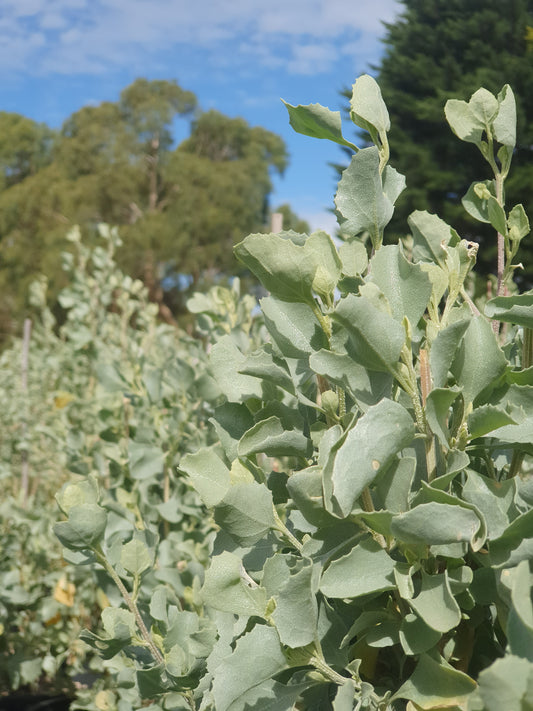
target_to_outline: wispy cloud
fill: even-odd
[[[326,211],[310,213],[301,212],[301,217],[309,223],[311,231],[318,230],[325,230],[329,235],[334,235],[338,228],[336,217],[332,212]]]
[[[223,48],[229,65],[243,64],[252,57],[265,67],[285,66],[288,73],[305,74],[329,71],[339,52],[356,55],[382,33],[382,21],[392,21],[400,8],[396,0],[296,0],[189,0],[3,0],[0,21],[0,71],[6,75],[14,72],[28,75],[71,74],[96,74],[133,64],[148,67],[156,64],[163,54],[180,46],[204,52],[218,64]]]
[[[333,44],[329,42],[321,42],[315,41],[310,43],[297,44],[292,47],[292,56],[288,62],[287,67],[288,71],[294,74],[306,74],[311,75],[329,70],[332,65],[338,56],[338,52]]]

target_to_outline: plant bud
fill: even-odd
[[[336,417],[337,415],[339,404],[339,399],[337,393],[331,390],[327,390],[321,394],[321,405],[327,416]]]
[[[485,183],[481,182],[474,185],[474,191],[478,198],[485,200],[489,200],[492,196],[488,188]]]

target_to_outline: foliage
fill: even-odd
[[[272,188],[269,173],[270,167],[282,174],[287,160],[284,144],[279,137],[259,127],[251,127],[242,119],[232,119],[212,110],[199,116],[193,123],[191,135],[168,156],[165,170],[162,176],[162,209],[153,212],[124,231],[129,246],[138,248],[130,253],[145,254],[147,249],[152,250],[159,260],[168,263],[175,272],[193,275],[196,284],[203,271],[232,272],[235,266],[232,253],[233,245],[252,229],[262,229],[267,219],[267,198]],[[131,270],[139,269],[138,256],[136,264],[130,257]]]
[[[50,159],[52,131],[42,124],[38,124],[30,119],[14,113],[0,112],[0,187],[3,189],[8,186],[16,184],[46,165]]]
[[[211,293],[197,296],[193,304],[203,335],[202,341],[156,321],[157,307],[150,303],[143,284],[124,275],[117,266],[114,255],[120,243],[116,230],[100,227],[100,245],[90,249],[81,242],[79,229],[69,234],[73,251],[62,255],[68,283],[58,297],[66,315],[60,331],[46,303],[45,280],[33,284],[31,300],[41,317],[33,323],[25,384],[21,370],[24,341],[18,340],[0,356],[0,383],[3,407],[0,417],[0,478],[4,493],[0,507],[0,690],[5,691],[26,688],[78,692],[78,708],[101,709],[105,699],[123,695],[129,708],[139,694],[116,676],[124,673],[115,661],[102,661],[78,637],[85,626],[100,634],[99,614],[120,599],[113,582],[99,572],[79,565],[80,555],[62,556],[62,547],[51,530],[58,516],[53,496],[64,482],[97,482],[110,510],[110,533],[119,545],[135,532],[154,546],[158,533],[163,539],[155,559],[159,570],[150,577],[151,583],[172,591],[172,595],[189,600],[199,573],[207,562],[207,547],[212,526],[197,495],[174,473],[184,453],[194,451],[213,440],[205,424],[212,411],[209,401],[219,393],[207,371],[206,351],[212,339],[236,329],[252,329],[253,298],[239,300],[238,281],[230,291],[217,287]]]
[[[83,637],[105,657],[124,656],[149,707],[229,711],[251,709],[409,710],[518,711],[533,705],[532,525],[532,293],[504,296],[519,245],[530,229],[522,207],[505,208],[504,187],[515,144],[515,102],[509,85],[496,96],[481,88],[466,102],[450,100],[445,116],[459,139],[475,144],[492,169],[488,181],[479,176],[463,200],[468,212],[497,231],[498,293],[480,312],[465,289],[465,280],[475,265],[477,245],[465,240],[436,215],[418,211],[408,219],[413,237],[411,260],[400,245],[383,246],[383,235],[405,181],[388,163],[389,116],[376,82],[364,75],[353,85],[351,120],[369,133],[374,145],[356,152],[342,177],[335,201],[344,240],[338,249],[326,233],[252,234],[235,247],[236,257],[258,277],[270,294],[260,302],[268,337],[258,349],[238,330],[219,338],[211,350],[211,372],[223,395],[212,419],[218,442],[183,456],[178,468],[213,514],[217,531],[201,590],[194,588],[193,607],[184,610],[171,589],[161,590],[154,582],[152,527],[121,541],[114,536],[114,509],[93,478],[64,488],[57,498],[65,517],[54,529],[65,546],[107,572],[123,593],[124,603],[105,610],[104,636],[86,632]],[[343,142],[339,115],[317,105],[288,107],[293,126],[307,135]],[[370,259],[360,237],[372,240]]]
[[[286,147],[278,136],[262,128],[249,126],[243,119],[230,118],[215,111],[197,112],[196,97],[173,81],[148,81],[140,78],[123,90],[118,101],[83,107],[67,119],[59,132],[53,133],[19,115],[0,114],[0,128],[4,130],[0,150],[3,173],[0,195],[0,285],[5,296],[1,310],[0,331],[10,332],[12,319],[26,312],[28,286],[41,272],[48,275],[50,299],[54,299],[66,282],[59,265],[66,229],[78,223],[90,245],[95,239],[96,225],[103,222],[120,226],[125,245],[116,257],[126,272],[143,280],[153,301],[162,302],[161,277],[166,276],[165,286],[176,284],[178,274],[192,275],[196,282],[205,270],[225,271],[233,268],[232,246],[250,231],[264,229],[271,186],[270,171],[282,173],[287,161]],[[174,129],[178,118],[194,118],[188,137],[176,146]]]
[[[483,158],[471,147],[457,142],[446,128],[443,111],[447,98],[466,99],[481,85],[496,94],[505,82],[512,86],[517,98],[518,141],[515,149],[513,174],[507,182],[507,195],[511,204],[522,202],[528,215],[533,215],[533,202],[531,196],[533,125],[533,100],[531,62],[531,27],[533,23],[533,4],[528,0],[511,0],[505,3],[493,0],[402,0],[403,12],[386,30],[384,55],[376,69],[376,76],[391,116],[391,162],[408,177],[407,188],[399,201],[388,234],[403,235],[408,215],[415,209],[436,212],[464,237],[481,243],[478,272],[494,272],[495,252],[490,230],[474,220],[461,209],[461,198],[471,183],[483,174]],[[526,269],[531,269],[533,253],[526,243],[524,249]],[[516,276],[531,284],[532,276],[530,271]]]

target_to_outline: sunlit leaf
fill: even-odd
[[[438,709],[457,705],[461,706],[476,687],[476,682],[466,674],[455,669],[447,664],[443,660],[437,661],[427,654],[422,654],[412,675],[395,694],[393,698],[400,698],[409,699],[414,702],[422,709]]]
[[[91,548],[101,539],[105,531],[107,520],[107,512],[102,508],[95,504],[81,504],[70,507],[68,514],[68,521],[56,523],[54,527],[54,532],[64,546],[68,548],[78,549]]]
[[[230,552],[225,552],[220,555],[213,557],[210,566],[206,572],[205,580],[202,590],[202,595],[204,602],[215,609],[236,614],[249,616],[253,615],[264,616],[267,602],[265,589],[256,584],[246,575],[240,558]]]
[[[331,563],[322,576],[320,584],[320,591],[328,597],[337,598],[356,598],[360,596],[385,590],[393,589],[395,585],[393,572],[394,568],[394,561],[373,539],[367,538],[354,547],[350,552]],[[358,571],[358,575],[353,575],[353,571]]]
[[[335,199],[335,203],[338,211],[342,217],[341,231],[353,237],[368,231],[375,249],[381,246],[384,229],[392,217],[394,209],[393,204],[384,192],[379,169],[379,153],[376,147],[362,149],[353,156],[349,165],[342,174]]]
[[[362,492],[391,462],[393,457],[401,450],[410,444],[414,435],[414,425],[411,415],[400,405],[390,400],[384,399],[376,405],[369,408],[364,416],[360,418],[354,428],[349,431],[340,447],[329,457],[323,473],[327,500],[331,489],[331,507],[333,512],[343,516],[349,515]]]
[[[343,138],[341,127],[341,115],[339,111],[332,111],[328,108],[318,104],[302,105],[294,106],[282,100],[288,111],[290,118],[290,125],[298,133],[315,138],[326,139],[333,141],[341,145],[357,150],[356,146]]]
[[[287,663],[283,653],[278,635],[274,628],[262,625],[256,625],[253,629],[238,640],[234,652],[219,664],[213,685],[213,692],[217,711],[243,711],[247,708],[250,697],[255,698],[254,704],[262,694],[263,684],[269,684],[272,677],[287,667]]]

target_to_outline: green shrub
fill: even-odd
[[[77,229],[68,235],[75,252],[63,255],[70,282],[59,296],[65,323],[59,328],[46,304],[45,282],[34,284],[31,297],[37,313],[27,346],[20,338],[0,355],[0,479],[3,489],[0,512],[0,692],[20,689],[50,691],[59,690],[78,695],[78,708],[98,708],[118,685],[115,660],[103,660],[80,640],[80,631],[88,627],[100,632],[100,614],[110,605],[120,605],[120,592],[103,571],[78,565],[84,556],[77,553],[65,553],[52,530],[57,518],[56,492],[64,484],[95,482],[109,510],[108,540],[120,547],[135,531],[153,545],[158,535],[163,539],[156,556],[158,570],[150,578],[150,585],[168,584],[177,596],[193,599],[208,558],[208,545],[213,527],[197,494],[176,473],[181,456],[214,441],[206,420],[214,413],[210,400],[219,396],[219,390],[207,370],[207,350],[218,335],[238,329],[241,339],[256,328],[251,312],[256,303],[251,297],[240,300],[238,281],[231,291],[219,288],[194,299],[204,339],[192,338],[179,329],[156,322],[157,307],[149,303],[145,287],[119,271],[113,254],[120,243],[117,231],[101,226],[102,243],[91,250],[81,243]],[[140,696],[123,685],[124,704],[135,704]],[[91,690],[82,688],[94,678]]]
[[[211,351],[211,372],[223,395],[212,419],[218,442],[181,457],[178,469],[212,513],[217,529],[205,578],[200,568],[187,598],[177,579],[158,579],[156,528],[152,521],[129,537],[115,535],[115,509],[93,479],[65,488],[57,499],[67,519],[56,525],[56,535],[75,555],[108,571],[127,603],[105,608],[103,634],[84,633],[83,637],[107,659],[121,653],[125,666],[118,678],[138,689],[151,708],[238,711],[266,709],[320,711],[452,709],[518,711],[533,706],[533,609],[531,604],[533,541],[533,485],[530,475],[533,434],[533,293],[506,295],[520,241],[530,232],[522,206],[506,209],[503,193],[515,143],[515,104],[508,85],[495,97],[481,88],[468,102],[449,101],[446,118],[459,138],[478,147],[492,170],[490,179],[473,184],[462,202],[471,214],[495,227],[498,242],[497,295],[479,310],[464,285],[476,262],[477,244],[466,242],[436,215],[416,211],[408,220],[413,242],[409,259],[402,245],[383,246],[383,234],[406,180],[388,165],[388,114],[375,81],[364,75],[354,85],[350,118],[368,132],[375,146],[356,151],[339,184],[335,202],[343,241],[339,248],[325,232],[250,235],[235,248],[236,257],[258,277],[270,295],[260,301],[267,337],[255,351],[247,334],[236,331],[220,336]],[[340,115],[316,104],[288,108],[292,125],[299,132],[343,144]]]

